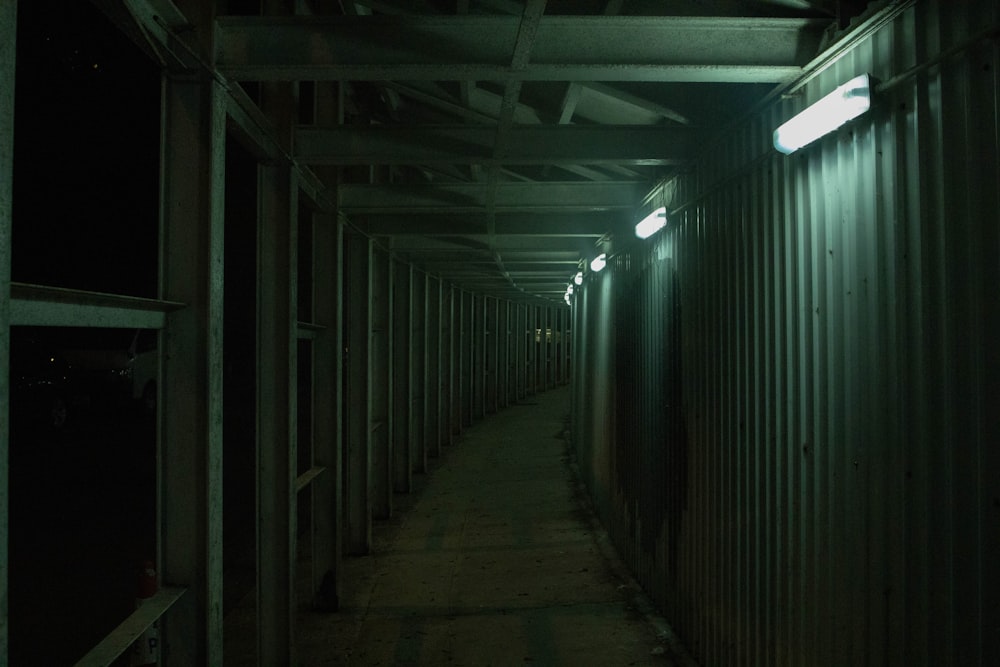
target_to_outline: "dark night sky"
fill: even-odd
[[[155,296],[159,117],[159,69],[90,3],[76,0],[19,3],[15,112],[13,280],[142,296]]]

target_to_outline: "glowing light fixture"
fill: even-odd
[[[573,279],[573,281],[577,286],[582,285],[583,279],[583,275],[582,270],[581,272],[577,272]]]
[[[782,153],[789,154],[842,126],[847,122],[868,111],[871,105],[871,83],[869,74],[863,74],[848,81],[776,129],[773,134],[773,143],[775,148]]]
[[[566,290],[567,295],[572,295],[574,292],[574,287],[571,283],[567,288],[567,292]]]
[[[570,306],[571,302],[570,297],[567,293],[565,296],[564,294],[564,300],[568,306],[569,304]]]
[[[591,262],[590,267],[592,272],[598,272],[605,268],[606,264],[606,253],[601,253]]]
[[[665,207],[660,207],[651,213],[635,226],[635,233],[638,238],[644,239],[648,238],[666,225],[666,211]]]

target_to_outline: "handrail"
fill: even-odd
[[[187,589],[179,587],[167,587],[161,589],[150,598],[146,599],[139,607],[75,664],[75,667],[107,667],[127,651],[141,635],[158,620],[183,596]]]

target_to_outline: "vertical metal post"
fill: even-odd
[[[453,321],[454,315],[453,306],[454,288],[446,284],[442,280],[440,329],[441,341],[441,431],[442,445],[450,446],[453,442],[453,419],[454,415],[453,402],[453,379],[454,375],[453,364]]]
[[[314,606],[323,610],[336,610],[339,605],[341,558],[343,550],[342,471],[342,426],[343,273],[343,224],[336,215],[316,216],[313,238],[317,256],[323,256],[323,261],[314,263],[315,307],[315,320],[324,327],[314,340],[314,439],[315,463],[327,471],[312,484],[315,533],[313,563],[319,579],[313,582]]]
[[[362,555],[369,553],[371,542],[372,509],[371,494],[371,442],[369,426],[369,371],[372,279],[371,268],[372,241],[358,234],[349,234],[346,239],[347,270],[346,299],[347,347],[345,397],[347,432],[344,491],[347,514],[347,541],[345,546],[349,554]]]
[[[257,579],[258,659],[265,665],[290,661],[293,644],[294,575],[296,534],[295,521],[295,478],[297,471],[296,441],[297,345],[296,255],[297,251],[297,185],[288,165],[259,166],[258,278],[257,361]]]
[[[565,310],[564,321],[564,340],[563,358],[564,362],[563,373],[563,382],[567,383],[571,382],[573,365],[572,361],[573,351],[575,347],[573,336],[575,330],[574,321],[575,309],[571,307]]]
[[[538,318],[539,307],[534,305],[528,305],[527,356],[527,393],[535,395],[538,391],[538,374],[539,360],[538,360],[540,348],[539,317]]]
[[[472,425],[473,385],[473,324],[474,320],[473,313],[473,294],[462,291],[461,296],[462,311],[461,316],[461,348],[459,352],[461,360],[460,376],[461,396],[461,425],[466,426]]]
[[[452,395],[452,435],[461,435],[464,426],[463,417],[464,394],[463,377],[463,367],[462,351],[464,343],[464,327],[463,323],[464,303],[463,291],[453,287],[452,292]]]
[[[483,356],[484,380],[485,387],[484,392],[484,413],[496,413],[498,400],[497,394],[498,384],[498,375],[496,365],[496,349],[498,337],[496,329],[497,317],[497,299],[493,297],[483,297],[483,321],[484,325],[483,336],[484,345]]]
[[[506,300],[498,301],[497,338],[497,362],[498,384],[498,408],[506,408],[509,403],[509,312],[510,302]]]
[[[297,475],[297,321],[298,183],[289,163],[271,162],[258,167],[257,332],[257,522],[257,578],[258,660],[263,664],[293,664],[296,548],[297,544],[295,479]],[[288,150],[291,146],[291,131],[296,118],[297,99],[291,84],[267,83],[261,87],[261,107],[277,129],[280,141]]]
[[[508,403],[512,405],[518,402],[517,388],[517,321],[518,305],[513,302],[508,302],[507,333],[507,355],[508,397]]]
[[[313,343],[314,373],[314,448],[317,465],[325,468],[327,472],[312,484],[314,525],[317,529],[313,542],[314,555],[313,570],[320,579],[314,583],[314,606],[319,609],[334,610],[338,609],[341,578],[341,562],[344,549],[343,456],[343,388],[344,311],[343,307],[344,277],[344,221],[337,211],[317,217],[314,224],[314,256],[324,258],[313,262],[315,298],[313,319],[324,326]],[[344,85],[317,82],[315,86],[314,112],[316,124],[343,124]],[[336,168],[316,166],[317,173],[326,183],[339,184],[340,174]]]
[[[552,382],[555,377],[556,361],[556,334],[555,309],[550,306],[546,306],[541,310],[544,314],[544,324],[542,327],[542,335],[545,346],[545,377],[544,381],[546,391],[552,388]]]
[[[392,366],[390,358],[391,331],[390,322],[392,287],[390,272],[391,259],[387,253],[373,247],[371,257],[372,289],[370,299],[371,321],[369,351],[369,437],[371,441],[372,471],[372,482],[371,493],[373,518],[385,519],[391,515],[393,494],[391,434],[392,384]]]
[[[412,488],[412,464],[410,456],[410,414],[413,400],[412,391],[411,319],[412,315],[411,283],[413,275],[412,266],[407,263],[394,262],[393,279],[393,302],[392,306],[393,348],[393,471],[394,490],[398,493],[409,493]]]
[[[563,372],[563,367],[562,352],[564,343],[563,340],[563,324],[564,310],[561,308],[553,308],[553,374],[554,384],[558,385],[562,384]]]
[[[515,308],[512,341],[514,353],[512,361],[514,370],[514,382],[515,386],[514,397],[517,402],[525,397],[525,369],[526,363],[525,354],[526,306],[522,304],[515,304]]]
[[[17,2],[0,2],[0,414],[9,416],[9,347],[12,205],[13,155],[14,133],[14,108]],[[9,613],[8,598],[9,576],[9,419],[0,419],[0,664],[8,664],[9,644]]]
[[[226,107],[223,89],[209,77],[167,77],[163,80],[161,130],[161,180],[160,297],[188,305],[168,316],[166,331],[161,335],[158,459],[158,563],[163,583],[188,587],[189,591],[164,621],[162,638],[167,664],[222,664],[222,574],[223,333],[224,191]]]
[[[415,271],[411,285],[413,306],[411,347],[412,353],[412,377],[413,399],[411,414],[411,461],[414,472],[424,473],[427,469],[427,451],[425,439],[425,410],[426,392],[425,379],[426,357],[426,337],[425,333],[427,274]]]
[[[485,371],[485,355],[486,339],[485,316],[485,298],[481,295],[472,295],[472,315],[473,319],[472,330],[473,352],[472,367],[472,419],[481,420],[485,415],[486,398],[485,393],[486,384]]]
[[[424,374],[425,414],[424,440],[428,455],[434,457],[440,456],[440,396],[441,388],[440,371],[440,316],[441,312],[440,293],[441,285],[439,280],[428,276],[426,281],[425,304],[425,358],[426,362]]]

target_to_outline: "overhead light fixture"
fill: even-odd
[[[565,295],[564,296],[564,300],[567,305],[569,305],[571,304],[571,300],[569,295],[567,294]]]
[[[574,292],[574,286],[572,284],[568,285],[568,286],[566,291],[567,295],[572,295]]]
[[[582,271],[578,272],[577,272],[573,279],[573,281],[577,286],[582,285],[583,279],[583,275]]]
[[[775,148],[782,153],[789,154],[842,126],[870,109],[871,103],[871,82],[869,74],[863,74],[852,79],[801,112],[775,130],[773,134],[773,143]]]
[[[638,238],[645,239],[651,236],[666,225],[666,211],[665,207],[660,207],[651,213],[635,226],[635,233]]]
[[[606,253],[602,253],[595,257],[592,261],[590,265],[590,269],[594,272],[598,272],[605,268],[606,264]]]

